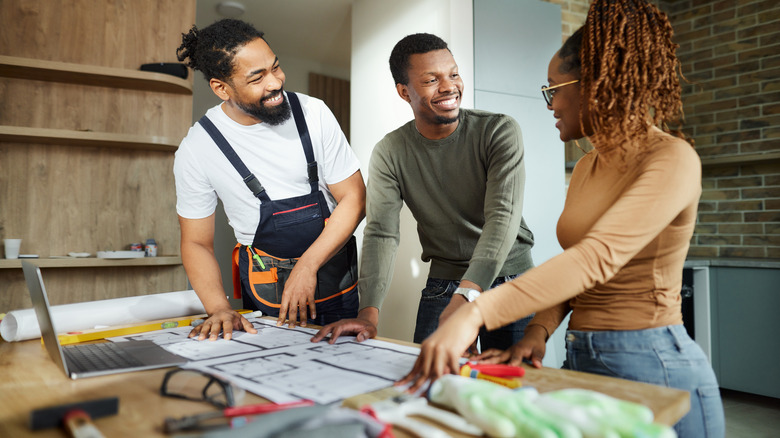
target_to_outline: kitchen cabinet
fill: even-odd
[[[780,398],[780,373],[777,368],[780,361],[780,350],[774,335],[780,332],[780,319],[776,316],[780,305],[780,261],[766,260],[713,259],[709,260],[688,260],[685,265],[707,270],[708,291],[695,286],[694,301],[707,292],[710,305],[710,358],[721,388]],[[697,343],[700,339],[699,330],[700,325],[697,320]]]

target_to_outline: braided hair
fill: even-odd
[[[188,66],[203,73],[207,80],[215,78],[229,83],[233,70],[233,60],[236,53],[246,44],[258,38],[263,38],[264,33],[255,29],[252,25],[237,19],[222,19],[200,30],[194,25],[187,34],[182,34],[182,45],[176,50],[178,61],[185,61]]]
[[[603,151],[616,150],[622,160],[631,149],[641,152],[648,147],[646,140],[651,126],[657,126],[684,139],[684,134],[669,129],[667,123],[679,120],[682,116],[681,86],[678,74],[682,76],[680,65],[675,53],[679,46],[672,42],[673,30],[667,16],[647,0],[593,0],[584,25],[572,38],[570,46],[580,46],[576,60],[565,59],[565,53],[577,53],[576,48],[567,48],[568,40],[559,53],[565,61],[561,67],[579,71],[581,102],[587,102],[590,109],[591,124],[595,132],[590,138]]]

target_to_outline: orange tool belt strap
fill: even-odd
[[[239,252],[243,246],[250,262],[248,268],[251,272],[252,266],[253,255],[252,251],[255,250],[257,255],[270,258],[276,260],[288,260],[274,257],[262,251],[238,243],[233,249],[232,260],[232,267],[233,289],[235,299],[241,299],[242,295],[241,280],[239,264]],[[351,291],[359,284],[356,282],[345,289],[323,298],[314,300],[316,304],[347,293]],[[268,306],[276,308],[280,308],[281,304],[272,303],[258,296],[250,285],[251,292],[257,300]],[[276,278],[276,269],[274,266],[268,274]]]

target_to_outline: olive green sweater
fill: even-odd
[[[453,280],[470,280],[486,291],[496,277],[521,273],[533,266],[530,251],[534,239],[522,217],[522,209],[525,177],[523,144],[519,124],[509,116],[461,108],[459,125],[451,135],[442,140],[429,140],[418,133],[413,120],[386,135],[376,146],[372,153],[367,188],[367,217],[361,257],[359,288],[361,309],[370,306],[380,308],[389,288],[399,239],[400,210],[405,202],[416,219],[418,234],[422,248],[422,261],[431,262],[429,277]]]

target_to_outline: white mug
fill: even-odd
[[[4,239],[5,253],[5,259],[19,259],[20,247],[22,239]]]

